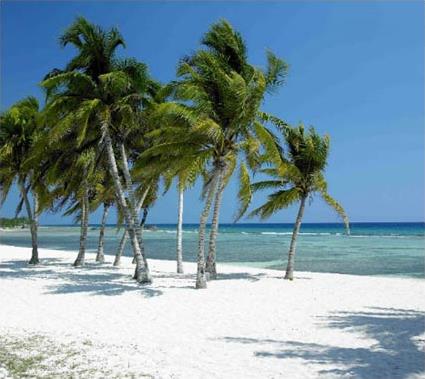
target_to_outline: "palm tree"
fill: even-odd
[[[140,110],[150,81],[145,65],[134,60],[118,60],[115,55],[116,48],[125,43],[116,29],[105,31],[79,17],[62,36],[61,41],[62,45],[72,44],[77,50],[78,54],[73,58],[64,71],[54,70],[42,84],[48,93],[49,102],[46,108],[49,114],[58,116],[58,122],[52,127],[51,134],[65,139],[69,129],[75,129],[77,136],[77,145],[84,143],[88,135],[95,135],[94,139],[104,148],[108,162],[108,168],[114,185],[117,202],[123,213],[137,263],[135,277],[141,283],[150,283],[151,279],[141,237],[140,229],[136,220],[135,201],[132,189],[132,184],[127,162],[125,145],[128,128],[140,128]],[[121,152],[117,159],[116,148]]]
[[[23,203],[25,205],[30,222],[30,226],[32,242],[32,255],[29,264],[39,264],[38,249],[38,217],[40,213],[39,194],[36,189],[40,182],[36,179],[40,177],[35,171],[37,167],[26,167],[25,162],[29,156],[32,146],[37,138],[37,134],[39,130],[39,105],[37,100],[33,97],[28,97],[23,100],[15,104],[8,110],[2,113],[0,119],[0,206],[4,202],[11,188],[16,179],[20,192],[21,200],[17,209],[18,214]],[[31,191],[34,202],[33,206],[31,206],[29,194]]]
[[[268,175],[273,179],[256,182],[251,185],[252,191],[271,189],[276,190],[268,198],[267,202],[251,212],[250,216],[258,216],[263,219],[269,217],[274,213],[299,201],[299,208],[292,235],[289,251],[285,279],[293,280],[294,264],[297,236],[299,232],[305,208],[307,198],[312,196],[316,193],[320,195],[324,201],[340,215],[346,227],[347,233],[349,233],[349,222],[344,210],[341,205],[328,194],[326,181],[324,177],[324,172],[327,162],[329,151],[329,136],[322,137],[311,127],[307,132],[302,125],[294,128],[288,127],[282,129],[287,148],[287,157],[280,153],[280,160],[274,159],[271,166],[259,171]]]
[[[196,180],[197,176],[193,169],[197,168],[190,165],[184,170],[180,171],[177,175],[178,207],[177,216],[176,245],[176,253],[177,273],[182,274],[184,273],[183,264],[183,222],[184,200],[184,193],[187,188],[192,186]]]
[[[145,170],[150,170],[154,173],[162,173],[166,181],[166,190],[170,187],[174,177],[178,177],[178,186],[187,186],[194,182],[199,175],[204,174],[209,161],[214,157],[214,150],[214,134],[209,133],[208,126],[212,121],[202,116],[186,105],[174,102],[166,102],[156,105],[150,115],[150,123],[163,125],[149,134],[151,138],[155,139],[156,143],[141,154],[135,166],[136,170],[140,167]],[[214,188],[215,177],[210,175],[210,180],[205,174],[205,181],[203,193],[203,198],[211,200],[206,202],[206,209],[201,217],[200,236],[202,242],[205,235],[205,227]],[[199,253],[203,246],[203,242],[199,245],[198,256],[198,272],[201,268],[204,273],[198,273],[197,278],[205,279],[205,262],[200,263],[204,252]],[[201,288],[203,284],[198,283],[196,287]],[[177,259],[179,267],[180,256]]]
[[[76,215],[75,220],[81,222],[79,251],[76,259],[73,264],[75,267],[84,265],[85,261],[85,256],[89,214],[93,207],[93,201],[96,183],[100,180],[98,176],[97,162],[102,152],[98,150],[95,141],[87,139],[83,145],[79,146],[76,143],[76,137],[75,133],[67,133],[66,139],[57,140],[48,127],[43,132],[43,138],[40,138],[38,143],[34,145],[29,163],[38,161],[40,156],[46,157],[46,182],[50,189],[50,197],[45,205],[57,211],[67,205],[64,215]],[[45,117],[47,123],[56,121],[49,118]],[[45,141],[50,141],[47,145]]]
[[[246,46],[240,34],[225,20],[212,25],[202,40],[203,48],[183,60],[179,66],[177,74],[179,79],[175,84],[175,98],[185,104],[197,115],[196,128],[201,129],[209,139],[207,143],[210,148],[210,176],[206,181],[204,210],[201,215],[199,231],[198,266],[197,288],[206,288],[205,271],[209,272],[211,279],[216,277],[216,239],[218,231],[218,224],[222,195],[229,179],[237,166],[240,153],[245,153],[246,163],[240,163],[240,172],[247,172],[247,164],[252,168],[256,163],[254,158],[259,148],[257,139],[261,137],[272,138],[270,132],[263,126],[258,118],[259,109],[267,92],[271,92],[282,84],[288,66],[271,52],[267,53],[268,66],[264,72],[248,62]],[[205,266],[204,251],[205,229],[211,206],[214,201],[214,205],[210,237],[208,257]]]

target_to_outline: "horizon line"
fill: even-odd
[[[279,225],[292,225],[295,223],[293,222],[240,222],[236,223],[232,222],[223,222],[218,225]],[[373,223],[380,224],[392,224],[396,223],[401,224],[414,224],[412,223],[421,224],[425,224],[425,220],[421,221],[354,221],[349,224],[369,224]],[[39,226],[80,226],[79,223],[62,223],[64,224],[58,223],[60,224],[39,224]],[[336,225],[343,224],[342,222],[303,222],[302,225],[311,224],[334,224]],[[177,223],[158,222],[160,223],[147,223],[146,226],[165,225],[177,225]],[[183,223],[183,225],[199,225],[199,223]],[[90,223],[87,225],[91,226],[102,225],[99,223]],[[106,226],[116,226],[116,223],[107,223]],[[212,223],[207,223],[208,226]]]

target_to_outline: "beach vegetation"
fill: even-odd
[[[289,251],[285,279],[293,280],[297,237],[299,233],[306,205],[308,199],[312,200],[313,196],[317,194],[340,216],[345,225],[347,233],[349,234],[349,220],[342,206],[328,194],[327,184],[324,174],[328,159],[330,143],[329,135],[320,136],[313,127],[306,130],[303,124],[296,127],[287,126],[281,129],[283,140],[285,144],[285,152],[277,150],[278,154],[272,157],[265,155],[263,159],[263,167],[258,171],[270,177],[270,179],[259,181],[250,185],[251,193],[262,190],[272,190],[265,203],[251,212],[250,217],[257,216],[264,220],[273,214],[294,204],[299,203],[299,207],[293,230]]]
[[[2,205],[14,183],[18,185],[20,197],[16,211],[16,218],[24,205],[25,207],[30,226],[32,246],[32,253],[29,264],[39,264],[38,249],[38,220],[40,212],[39,199],[40,189],[43,185],[41,177],[41,166],[31,166],[25,165],[25,161],[29,157],[33,145],[39,136],[40,117],[39,104],[36,98],[32,97],[28,97],[16,103],[11,107],[0,115],[0,205]]]
[[[348,220],[342,207],[328,194],[324,173],[329,150],[329,138],[320,136],[314,129],[305,130],[303,126],[293,127],[262,109],[267,97],[273,94],[284,84],[288,69],[287,63],[270,51],[266,51],[264,68],[257,67],[248,58],[247,45],[240,33],[226,20],[214,22],[203,36],[199,48],[179,61],[175,79],[164,85],[152,78],[146,65],[134,58],[123,57],[118,53],[125,48],[125,41],[117,28],[102,28],[79,16],[59,37],[60,46],[73,48],[74,54],[64,67],[51,69],[40,83],[47,99],[41,111],[37,99],[28,97],[1,114],[0,147],[1,167],[0,171],[1,201],[5,199],[16,180],[22,194],[17,210],[26,205],[33,243],[33,254],[29,263],[38,263],[37,240],[38,215],[44,210],[57,211],[64,210],[64,215],[73,215],[80,224],[80,246],[73,266],[84,266],[90,212],[102,207],[96,262],[104,263],[105,228],[111,206],[117,209],[117,227],[125,226],[115,255],[114,266],[118,266],[126,244],[130,239],[135,266],[134,278],[143,285],[152,282],[144,244],[143,231],[150,209],[173,184],[177,183],[178,201],[176,247],[177,273],[183,273],[183,193],[198,180],[202,181],[201,198],[203,202],[198,231],[196,288],[206,288],[208,280],[217,278],[216,261],[220,211],[223,195],[231,177],[237,173],[239,208],[236,221],[245,214],[255,191],[269,188],[276,189],[265,204],[250,213],[265,219],[275,212],[299,201],[300,206],[290,246],[286,277],[292,280],[296,241],[307,200],[317,193],[339,213],[348,227]],[[256,174],[268,175],[273,178],[251,184],[251,175]],[[212,222],[207,242],[207,221]]]

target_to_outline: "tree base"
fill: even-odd
[[[121,263],[120,260],[115,260],[113,264],[114,267],[119,267]]]
[[[217,273],[215,271],[211,272],[212,271],[207,271],[206,273],[207,279],[208,281],[212,280],[216,280],[217,278]]]
[[[35,257],[32,257],[28,263],[28,264],[32,265],[36,265],[40,263],[39,259]]]
[[[79,267],[84,266],[84,260],[78,260],[78,259],[73,263],[73,267]]]
[[[195,288],[198,289],[203,289],[207,288],[207,282],[205,276],[206,275],[201,275],[203,276],[198,277],[200,276],[197,277],[196,284]]]
[[[100,263],[104,263],[105,261],[104,255],[99,255],[97,256],[96,257],[96,262]]]
[[[152,284],[152,277],[151,279],[150,275],[144,274],[142,275],[141,275],[135,280],[140,284],[144,284],[142,285],[148,284]]]
[[[215,262],[209,263],[207,262],[206,266],[207,280],[216,280],[217,278],[217,273],[216,266]]]
[[[291,280],[291,282],[294,278],[293,277],[293,272],[286,272],[284,279],[287,280]]]
[[[184,272],[183,267],[181,266],[177,266],[177,273],[179,274],[183,274]]]
[[[149,272],[144,270],[138,270],[137,266],[133,277],[139,284],[152,284],[152,279]]]

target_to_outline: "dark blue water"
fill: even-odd
[[[303,224],[298,240],[296,258],[296,269],[300,271],[329,272],[363,275],[388,275],[418,277],[423,277],[425,268],[425,223],[351,223],[351,236],[345,235],[341,224],[330,223],[322,224]],[[283,269],[285,265],[293,224],[222,224],[218,240],[217,261],[261,267]],[[175,225],[163,224],[145,232],[146,248],[148,257],[160,259],[175,259]],[[47,226],[40,228],[39,243],[40,247],[67,250],[78,250],[79,230],[78,226]],[[190,261],[195,261],[197,242],[197,224],[187,224],[184,228],[184,259]],[[1,231],[0,244],[20,246],[30,246],[31,242],[28,230]],[[111,225],[106,232],[106,253],[114,254],[121,232]],[[88,249],[94,252],[97,246],[98,226],[90,226],[88,238]],[[125,254],[131,255],[128,247]]]

